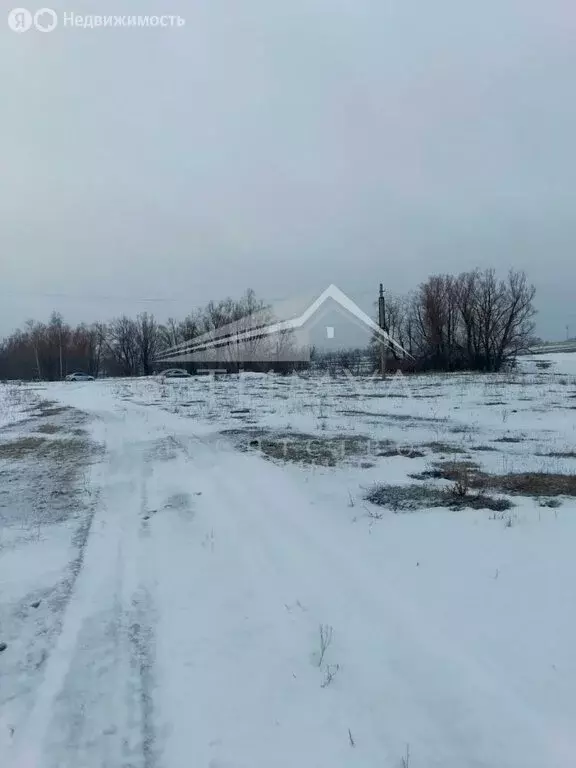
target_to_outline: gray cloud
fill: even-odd
[[[284,4],[266,0],[128,1],[74,4],[57,0],[55,10],[100,14],[180,13],[188,22],[180,29],[57,29],[50,34],[1,32],[0,60],[6,72],[0,196],[0,333],[33,316],[45,316],[56,306],[72,321],[102,319],[120,311],[152,310],[162,318],[252,285],[264,298],[319,292],[332,281],[352,296],[366,296],[383,279],[391,291],[405,291],[432,272],[455,271],[475,266],[524,267],[539,289],[540,332],[559,337],[573,310],[575,225],[574,194],[576,107],[572,95],[576,56],[576,13],[566,0],[489,0],[473,6],[459,1],[292,0]]]

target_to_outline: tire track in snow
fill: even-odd
[[[139,682],[139,703],[141,723],[141,738],[143,761],[143,768],[155,768],[157,763],[156,746],[156,735],[154,723],[153,691],[154,685],[154,650],[155,641],[154,624],[151,619],[154,613],[153,599],[149,586],[143,583],[142,568],[138,587],[131,600],[131,621],[130,628],[131,666],[136,668]],[[140,517],[142,521],[149,511],[148,492],[148,480],[150,473],[149,456],[142,456],[140,494]],[[143,557],[142,553],[134,553],[134,557],[139,559]],[[142,537],[140,537],[140,548],[145,547]]]
[[[154,644],[154,633],[149,618],[153,610],[150,595],[147,591],[143,590],[135,597],[133,603],[134,613],[129,635],[132,653],[132,664],[135,668],[138,676],[139,690],[139,702],[141,725],[142,764],[144,768],[155,768],[157,763],[156,754],[156,738],[154,722],[153,690],[154,676],[153,670],[154,664],[154,655],[152,651]]]
[[[24,726],[14,739],[10,749],[10,765],[14,768],[130,768],[154,768],[156,764],[152,703],[153,668],[153,625],[151,619],[153,600],[141,577],[142,548],[139,534],[142,511],[146,504],[146,468],[142,452],[121,434],[125,423],[107,413],[98,429],[108,450],[107,460],[92,470],[92,483],[101,489],[99,503],[79,537],[79,552],[72,564],[73,580],[59,636],[45,666],[44,678],[38,689],[34,706]],[[106,567],[112,553],[116,553],[116,566],[111,569]],[[139,498],[132,492],[140,486]],[[110,712],[110,696],[115,705]]]

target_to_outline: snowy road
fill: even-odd
[[[450,517],[457,534],[449,542],[445,516],[395,519],[382,537],[355,523],[283,468],[239,451],[188,419],[111,396],[106,387],[93,388],[88,399],[82,386],[56,386],[49,396],[89,413],[93,439],[104,446],[104,459],[93,466],[90,482],[99,494],[81,564],[55,646],[49,656],[32,705],[12,735],[0,764],[23,768],[317,768],[350,766],[399,768],[407,760],[410,768],[567,768],[576,762],[571,693],[574,665],[571,653],[557,638],[565,628],[551,607],[545,560],[532,551],[537,575],[526,582],[529,598],[488,576],[494,554],[482,555],[482,547],[499,549],[491,530]],[[333,639],[319,665],[319,625],[333,628]],[[477,570],[465,593],[458,590],[459,571],[468,562]],[[571,547],[559,537],[555,547],[558,568],[571,561]],[[535,636],[508,643],[517,624]],[[512,582],[525,576],[512,572]]]

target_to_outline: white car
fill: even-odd
[[[92,376],[81,372],[77,372],[67,375],[65,378],[66,381],[93,381],[96,379]]]
[[[183,369],[167,369],[160,374],[164,378],[185,378],[192,377],[190,373]]]

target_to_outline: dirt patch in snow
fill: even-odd
[[[488,473],[481,470],[478,464],[470,461],[450,461],[435,463],[432,468],[416,475],[410,475],[414,479],[442,479],[456,482],[462,490],[472,489],[493,490],[514,495],[551,497],[564,495],[569,496],[576,496],[576,473],[572,474],[537,472],[533,472],[498,474]]]
[[[311,435],[294,433],[271,437],[252,438],[249,443],[249,448],[260,451],[265,457],[290,462],[328,466],[334,466],[353,457],[374,455],[390,449],[390,441],[382,440],[371,440],[365,437],[322,437]]]
[[[100,451],[86,436],[82,439],[66,431],[66,424],[73,429],[84,417],[72,409],[60,409],[58,414],[39,424],[37,416],[11,426],[20,433],[0,444],[0,557],[8,577],[3,586],[0,604],[1,638],[8,646],[0,695],[0,709],[11,707],[14,713],[27,707],[61,626],[62,617],[75,579],[80,569],[94,507],[94,497],[87,484],[87,466]],[[22,579],[16,577],[11,564],[22,562]],[[43,424],[42,436],[35,434]]]
[[[432,453],[451,454],[460,454],[464,452],[462,448],[456,445],[439,441],[435,441],[422,444],[422,447],[429,449]]]
[[[333,466],[351,459],[359,457],[370,458],[368,457],[408,455],[413,449],[406,449],[405,455],[391,440],[377,440],[362,436],[327,436],[293,432],[271,433],[263,430],[241,429],[225,430],[222,434],[235,438],[236,445],[240,450],[260,452],[265,458],[287,462],[325,466]]]
[[[414,484],[401,486],[395,485],[380,484],[373,487],[366,496],[366,500],[378,506],[382,506],[396,512],[405,512],[428,508],[435,508],[442,507],[452,509],[486,509],[498,512],[509,510],[513,505],[508,499],[493,497],[484,493],[465,494],[461,495],[451,489],[444,489],[431,486]]]
[[[86,463],[90,457],[101,455],[101,448],[85,439],[77,437],[59,439],[53,439],[45,443],[40,452],[42,456],[61,463],[74,462],[82,464]]]
[[[555,458],[576,458],[576,451],[569,450],[571,451],[553,451],[546,453],[538,453],[535,455],[541,456],[545,456]]]
[[[35,431],[39,433],[46,434],[55,434],[64,431],[65,428],[61,425],[50,423],[45,424],[41,424]]]
[[[376,456],[383,457],[398,457],[400,456],[412,459],[426,457],[426,453],[416,448],[403,446],[393,446],[378,452]]]
[[[44,400],[30,409],[32,415],[39,418],[44,418],[61,415],[70,412],[72,409],[68,407],[57,405],[56,402]]]
[[[11,461],[17,461],[32,458],[39,460],[47,459],[59,463],[61,469],[70,461],[86,461],[90,455],[98,453],[98,447],[86,440],[78,437],[48,439],[44,437],[26,436],[8,442],[0,443],[0,460]]]
[[[11,441],[0,444],[0,460],[15,460],[24,458],[39,451],[46,443],[48,439],[41,437],[23,437]]]
[[[418,416],[410,414],[395,414],[387,412],[376,412],[357,410],[343,410],[338,412],[345,416],[356,415],[374,417],[385,419],[392,421],[405,422],[441,423],[445,423],[447,419],[431,417]]]
[[[464,454],[463,449],[455,445],[436,441],[419,444],[400,444],[388,439],[376,439],[361,435],[344,435],[340,436],[292,432],[276,433],[261,428],[226,429],[220,433],[233,438],[238,448],[245,451],[259,451],[267,458],[288,462],[334,466],[359,457],[372,460],[399,457],[413,459],[425,457],[429,452],[443,454]],[[369,468],[375,464],[364,462],[361,468]]]
[[[396,399],[406,399],[412,396],[404,393],[360,393],[362,394],[354,393],[343,393],[341,394],[335,394],[334,397],[340,399],[372,399],[370,398],[379,399],[393,398]]]
[[[521,473],[498,476],[489,476],[494,487],[499,487],[510,494],[541,496],[576,496],[576,474],[567,474],[535,472],[531,473]]]

